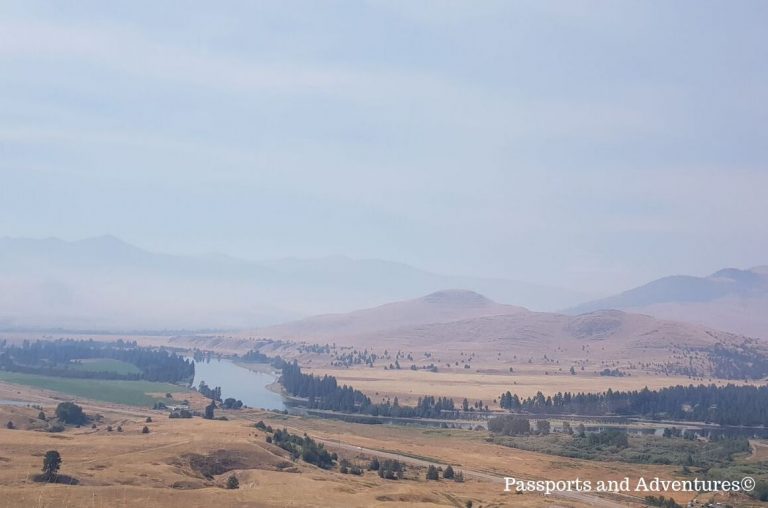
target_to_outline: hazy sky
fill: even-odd
[[[248,258],[339,254],[397,260],[440,272],[502,276],[597,291],[611,291],[671,273],[704,274],[724,266],[768,264],[768,31],[768,2],[647,1],[627,2],[476,2],[360,1],[338,2],[0,2],[0,236],[82,238],[108,232],[147,249],[173,253],[223,252]]]

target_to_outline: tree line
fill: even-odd
[[[443,416],[443,411],[455,411],[453,399],[446,397],[427,396],[419,398],[416,406],[401,406],[396,396],[393,402],[389,400],[379,403],[374,403],[362,392],[346,385],[340,386],[334,376],[325,375],[321,377],[303,373],[295,360],[291,363],[285,363],[282,369],[281,383],[287,392],[294,396],[307,399],[307,404],[310,408],[351,413],[361,413],[373,416],[424,418],[437,418]]]
[[[152,381],[177,383],[183,381],[191,381],[194,377],[194,362],[174,353],[161,349],[141,347],[134,341],[100,342],[89,340],[60,339],[55,341],[24,341],[20,346],[5,344],[0,353],[0,368],[9,371],[71,378],[136,380],[141,379]],[[121,373],[110,371],[90,371],[71,368],[72,361],[101,358],[119,360],[136,366],[142,372],[138,373]]]
[[[500,406],[505,409],[536,414],[574,414],[598,416],[611,415],[640,416],[652,419],[664,418],[685,421],[697,421],[722,425],[768,425],[768,386],[739,386],[731,384],[724,386],[702,385],[681,385],[654,390],[614,391],[610,389],[602,393],[559,393],[553,396],[544,396],[540,391],[534,397],[522,398],[508,391],[500,396]]]

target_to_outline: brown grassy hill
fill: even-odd
[[[338,338],[358,337],[389,329],[423,325],[433,323],[446,323],[459,320],[501,315],[519,315],[530,314],[525,308],[497,303],[475,292],[466,290],[443,290],[416,299],[391,303],[372,308],[341,314],[328,314],[311,317],[293,322],[257,330],[249,334],[261,337],[302,340],[334,340]]]
[[[416,369],[432,363],[442,367],[460,367],[472,357],[472,368],[493,369],[539,365],[561,368],[565,365],[601,370],[605,368],[642,369],[659,373],[730,378],[761,378],[768,369],[768,353],[760,343],[741,336],[694,324],[658,319],[648,315],[612,310],[603,310],[577,315],[535,312],[496,303],[478,294],[464,291],[445,291],[414,300],[399,302],[346,314],[326,315],[257,331],[259,337],[322,343],[331,342],[360,351],[366,350],[381,356],[384,351],[402,351],[412,361],[403,363],[409,367],[418,359]],[[341,352],[329,357],[312,360],[314,365],[341,359]],[[395,361],[384,354],[385,363]]]
[[[471,350],[495,350],[528,352],[551,351],[557,348],[599,347],[607,352],[619,353],[628,355],[639,349],[667,350],[682,347],[698,348],[710,346],[717,342],[738,340],[737,336],[685,323],[659,320],[647,315],[631,314],[619,311],[599,311],[576,316],[568,316],[560,314],[527,312],[508,315],[486,316],[441,323],[433,323],[380,330],[358,335],[354,338],[356,344],[385,344],[391,342],[401,347],[446,347],[453,344],[465,346],[471,345]]]
[[[660,318],[693,323],[755,337],[768,338],[768,266],[759,266],[749,269],[725,268],[705,277],[679,275],[661,278],[644,285],[607,298],[590,302],[568,309],[567,313],[577,314],[603,309],[616,309],[647,314]]]

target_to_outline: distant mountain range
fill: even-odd
[[[577,314],[604,309],[616,309],[647,314],[657,317],[700,324],[745,335],[768,339],[768,266],[761,266],[745,270],[732,268],[720,270],[706,277],[684,276],[671,276],[662,278],[614,296],[586,303],[567,309],[566,313]]]
[[[503,279],[466,277],[436,274],[396,262],[352,259],[340,256],[314,259],[287,259],[263,261],[249,261],[226,256],[176,256],[145,251],[112,236],[102,236],[71,242],[53,238],[44,239],[0,238],[0,329],[29,328],[58,328],[99,330],[249,328],[277,323],[319,313],[338,312],[416,296],[450,287],[464,288],[484,293],[497,300],[542,309],[561,308],[585,300],[585,294],[562,289]]]

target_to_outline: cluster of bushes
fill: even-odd
[[[259,363],[268,363],[273,367],[277,369],[282,369],[286,363],[280,356],[270,357],[262,353],[257,350],[251,350],[246,353],[238,358],[242,361],[246,362]]]
[[[318,443],[307,435],[301,436],[288,432],[287,429],[277,429],[271,436],[267,436],[267,441],[272,443],[289,452],[294,460],[300,458],[306,462],[325,469],[331,468],[337,458],[336,454],[332,454],[327,451],[322,443]]]
[[[351,463],[346,459],[341,459],[339,462],[339,472],[343,474],[350,474],[359,476],[363,474],[363,469],[356,465]]]
[[[495,434],[511,436],[509,435],[526,435],[531,433],[531,428],[529,419],[518,415],[506,415],[492,418],[488,422],[488,430]]]
[[[271,426],[267,425],[261,420],[255,424],[254,423],[254,427],[265,432],[271,433],[273,432],[273,428]]]
[[[440,479],[440,474],[442,471],[442,478],[449,480],[453,480],[457,482],[463,482],[464,480],[463,471],[455,472],[451,465],[448,465],[444,470],[440,467],[437,467],[433,465],[429,465],[427,469],[426,474],[426,480],[430,481],[431,480],[436,481]]]
[[[650,506],[656,506],[664,508],[683,508],[683,506],[679,504],[671,497],[667,498],[662,495],[656,496],[650,495],[645,497],[645,502]]]
[[[380,478],[395,480],[401,480],[404,476],[406,468],[405,464],[395,459],[386,459],[381,461],[376,457],[374,457],[369,464],[368,469],[373,471],[377,471]]]
[[[169,418],[173,419],[176,418],[192,418],[193,414],[190,410],[186,409],[180,409],[173,411],[169,414]]]

